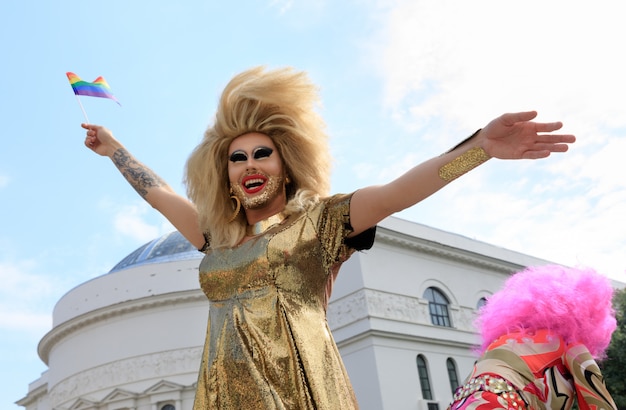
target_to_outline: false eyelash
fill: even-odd
[[[261,159],[270,157],[274,150],[268,147],[259,147],[253,151],[253,158],[256,159]]]
[[[229,160],[232,162],[243,162],[247,161],[248,157],[247,156],[244,152],[240,151],[235,151],[230,155]]]

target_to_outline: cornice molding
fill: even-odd
[[[178,308],[182,304],[200,303],[205,302],[208,309],[208,301],[203,292],[199,289],[185,291],[145,297],[139,299],[135,299],[94,310],[73,318],[56,326],[41,339],[38,348],[38,352],[41,359],[47,366],[48,364],[50,351],[59,341],[84,328],[98,322],[128,314],[151,309],[176,305]]]
[[[124,391],[138,398],[145,394],[160,393],[164,385],[168,391],[179,391],[192,389],[195,383],[203,348],[203,346],[195,347],[156,353],[129,358],[88,369],[67,378],[53,386],[49,386],[49,397],[52,408],[56,408],[68,405],[71,401],[81,397],[90,397],[94,392],[110,390],[109,395],[121,386],[145,380],[161,381],[173,375],[189,374],[194,377],[194,383],[187,386],[169,382],[165,385],[161,382],[154,385],[146,391],[138,392],[132,392],[125,386]]]
[[[362,340],[368,340],[373,337],[387,339],[396,341],[398,340],[421,343],[440,346],[468,349],[475,347],[473,344],[461,341],[448,339],[438,339],[430,337],[418,335],[410,335],[405,333],[401,333],[371,329],[369,330],[336,343],[339,349]]]
[[[411,236],[384,228],[377,229],[376,240],[382,243],[396,247],[461,263],[501,273],[513,273],[524,267],[504,260],[491,257],[478,253],[469,251],[419,237]]]
[[[43,398],[47,395],[48,387],[47,383],[38,386],[35,390],[30,390],[26,396],[16,402],[17,405],[27,408],[32,404]]]

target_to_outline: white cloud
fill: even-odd
[[[626,83],[618,80],[622,77],[626,64],[619,52],[626,30],[619,20],[621,5],[618,1],[609,1],[590,8],[588,2],[556,0],[549,2],[530,0],[522,4],[492,0],[465,1],[443,0],[437,2],[403,1],[390,11],[383,32],[384,40],[375,42],[383,47],[376,56],[386,85],[386,105],[409,126],[418,126],[426,120],[437,117],[458,122],[463,126],[493,117],[505,110],[538,109],[541,113],[577,123],[586,122],[613,128],[623,126],[626,119],[621,97],[626,90]]]
[[[51,308],[58,293],[64,287],[58,280],[44,274],[32,273],[36,269],[42,269],[37,264],[31,261],[12,262],[0,261],[0,302],[0,328],[3,332],[10,331],[25,331],[37,334],[41,334],[49,329],[51,324]]]
[[[623,177],[624,173],[624,154],[626,151],[626,137],[619,139],[611,139],[598,151],[589,156],[587,161],[583,162],[581,172],[582,176],[590,179],[593,183],[593,190],[596,195],[605,194],[617,189],[622,190],[626,189],[626,182]]]
[[[300,0],[296,1],[292,0],[271,0],[269,6],[272,8],[277,9],[280,16],[285,18],[285,21],[293,28],[298,29],[309,28],[315,25],[327,15],[327,0]]]
[[[162,218],[158,218],[159,220],[157,225],[148,221],[147,216],[153,217],[156,215],[147,215],[158,212],[144,202],[136,204],[122,206],[117,209],[114,216],[114,226],[116,231],[139,242],[146,242],[152,240],[161,235],[167,232],[174,230],[173,226],[168,222]]]
[[[292,8],[293,4],[293,0],[271,0],[270,3],[270,7],[278,8],[279,12],[280,15],[285,14],[288,10]]]
[[[410,152],[400,157],[395,156],[382,161],[389,166],[380,167],[379,164],[366,163],[362,162],[355,164],[352,168],[355,175],[357,175],[360,180],[365,181],[370,184],[386,183],[398,177],[416,165],[423,160],[423,157],[413,152]]]
[[[626,241],[626,230],[619,227],[626,205],[626,192],[621,158],[626,150],[626,138],[621,134],[626,127],[626,108],[621,100],[626,91],[626,83],[622,79],[626,64],[620,52],[626,28],[620,20],[622,4],[616,0],[599,3],[590,8],[588,2],[557,0],[546,2],[535,0],[519,3],[485,0],[467,2],[459,0],[422,1],[397,0],[379,18],[382,26],[369,46],[371,63],[377,66],[384,86],[384,105],[390,116],[407,130],[417,133],[430,144],[455,142],[447,137],[458,131],[475,129],[503,112],[536,109],[539,113],[539,121],[564,121],[564,132],[577,134],[578,140],[567,154],[556,154],[547,160],[500,162],[486,165],[448,187],[426,203],[403,215],[428,215],[427,224],[535,256],[571,265],[587,264],[625,281],[626,257],[622,254]],[[412,155],[387,169],[374,168],[382,175],[396,175],[398,166],[415,160]]]
[[[4,331],[25,331],[32,334],[41,335],[51,328],[52,320],[51,321],[52,315],[48,312],[33,312],[14,310],[4,310],[0,315],[0,329],[4,329]]]
[[[9,182],[10,182],[10,178],[6,175],[4,175],[0,174],[0,188],[4,188],[4,187],[8,186]]]

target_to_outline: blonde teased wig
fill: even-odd
[[[284,212],[288,214],[304,209],[318,202],[320,197],[327,196],[330,188],[330,156],[324,122],[314,109],[319,98],[316,87],[304,72],[298,72],[291,68],[267,70],[263,67],[255,67],[235,76],[226,86],[220,98],[214,124],[206,130],[203,140],[194,150],[187,161],[185,181],[188,195],[198,210],[200,228],[210,235],[210,243],[212,248],[236,246],[244,236],[247,223],[243,211],[234,221],[229,223],[233,213],[228,172],[228,150],[231,142],[237,137],[250,132],[263,133],[272,139],[284,163],[285,172],[291,182],[287,186],[287,205]]]

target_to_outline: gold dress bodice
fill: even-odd
[[[356,249],[343,242],[351,230],[349,222],[349,195],[337,195],[323,201],[313,209],[298,215],[292,215],[280,224],[234,248],[210,250],[200,264],[200,285],[210,301],[208,327],[194,406],[194,410],[215,409],[352,409],[358,408],[352,388],[326,320],[326,307],[332,284],[340,266]]]

